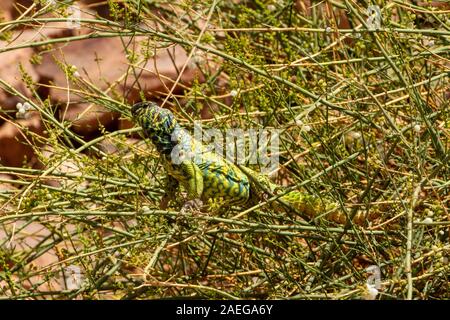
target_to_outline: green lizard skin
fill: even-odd
[[[283,193],[282,187],[270,181],[267,176],[240,165],[236,165],[213,152],[208,151],[186,131],[181,128],[170,110],[162,108],[151,102],[141,102],[132,107],[133,120],[142,127],[145,136],[151,139],[161,157],[162,163],[168,174],[166,185],[166,193],[161,202],[162,207],[166,207],[169,200],[173,198],[179,186],[183,186],[187,193],[189,201],[198,199],[205,201],[212,199],[220,199],[221,205],[228,206],[234,205],[248,207],[253,206],[267,199],[269,194]],[[283,203],[296,209],[311,219],[326,212],[330,212],[326,219],[339,223],[345,223],[347,219],[345,214],[337,210],[337,206],[332,203],[324,203],[319,198],[296,191],[291,191],[279,197],[280,202],[276,201],[271,202],[271,207],[278,211],[286,210]],[[364,214],[360,213],[353,218],[354,223],[363,224],[365,220]]]

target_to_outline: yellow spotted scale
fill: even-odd
[[[250,207],[268,199],[268,194],[283,193],[283,187],[271,182],[267,176],[256,172],[246,167],[236,165],[213,152],[205,150],[201,143],[193,138],[188,132],[181,128],[171,111],[160,107],[152,102],[139,102],[132,107],[133,120],[142,127],[145,136],[150,138],[160,155],[164,167],[168,175],[165,188],[166,193],[161,202],[162,207],[166,207],[170,199],[173,199],[180,184],[184,187],[190,200],[200,199],[206,201],[213,199],[220,199],[221,205],[228,206],[234,205],[239,206]],[[284,205],[291,206],[311,219],[328,212],[327,219],[338,223],[345,223],[347,219],[345,214],[337,210],[338,206],[332,203],[326,203],[318,198],[298,191],[291,191],[279,197],[280,202],[276,201],[271,202],[271,207],[278,211],[289,209]],[[353,222],[362,225],[365,220],[363,213],[358,213],[353,217]]]

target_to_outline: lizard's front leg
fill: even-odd
[[[203,204],[201,200],[202,195],[204,186],[202,172],[194,162],[190,161],[185,161],[181,163],[180,167],[184,177],[183,184],[187,192],[189,200],[182,206],[181,212],[183,213],[189,210],[195,209],[199,209]]]

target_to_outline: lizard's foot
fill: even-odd
[[[163,197],[160,202],[159,207],[160,205],[160,209],[165,210],[168,208],[169,200],[169,198],[167,197]]]
[[[175,200],[174,194],[172,193],[168,193],[164,194],[160,201],[160,205],[159,203],[160,209],[165,210],[169,207],[169,203],[174,200]]]
[[[182,207],[180,211],[181,214],[184,214],[188,212],[200,211],[201,207],[203,206],[203,202],[199,199],[193,199],[195,200],[190,200],[185,203]]]

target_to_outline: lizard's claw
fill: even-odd
[[[195,200],[190,200],[185,203],[182,207],[180,211],[181,214],[184,214],[188,212],[189,211],[193,212],[194,211],[200,211],[201,207],[203,206],[203,202],[199,199],[193,199]]]

